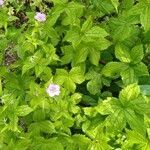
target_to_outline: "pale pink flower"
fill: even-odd
[[[1,7],[4,3],[4,0],[0,0],[0,5]]]
[[[51,84],[47,87],[46,91],[50,97],[58,96],[60,93],[60,86],[56,84]]]
[[[46,21],[46,15],[45,14],[40,12],[36,12],[36,16],[35,14],[34,19],[38,20],[36,21],[42,22]]]

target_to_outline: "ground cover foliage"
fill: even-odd
[[[5,150],[150,150],[150,78],[149,74],[150,70],[150,0],[33,0],[7,0],[5,1],[1,0],[0,3],[0,149]]]

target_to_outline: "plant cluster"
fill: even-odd
[[[0,149],[5,150],[150,150],[150,44],[150,0],[33,0],[0,0]]]

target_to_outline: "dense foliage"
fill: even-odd
[[[5,150],[150,150],[150,78],[149,74],[150,70],[150,0],[33,0],[0,0],[0,149]]]

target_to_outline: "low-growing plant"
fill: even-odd
[[[0,0],[0,149],[5,150],[150,150],[150,58],[150,0],[48,0],[37,0],[33,1],[29,0]]]

